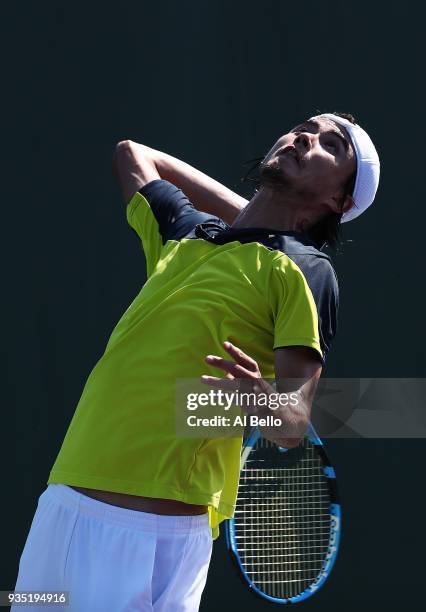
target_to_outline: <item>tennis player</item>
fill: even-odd
[[[326,114],[308,119],[278,139],[260,165],[260,187],[249,202],[194,168],[168,155],[128,140],[117,144],[113,164],[123,192],[128,222],[139,238],[146,258],[147,281],[117,324],[103,354],[90,375],[37,508],[20,561],[16,591],[69,591],[69,605],[63,608],[72,612],[197,611],[205,583],[214,539],[220,522],[233,514],[239,475],[241,438],[180,438],[175,433],[175,396],[177,380],[202,378],[207,385],[235,389],[242,381],[255,391],[269,389],[263,378],[300,379],[299,404],[279,409],[283,424],[277,428],[264,428],[263,434],[285,446],[296,446],[306,430],[315,389],[337,325],[338,285],[330,259],[320,248],[336,239],[340,223],[361,215],[373,201],[379,180],[379,160],[371,139],[350,115]]]

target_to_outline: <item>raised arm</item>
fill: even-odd
[[[159,178],[167,180],[182,190],[198,210],[219,216],[228,223],[232,223],[247,203],[247,200],[240,196],[217,181],[186,163],[167,154],[129,140],[118,142],[115,150],[113,161],[113,170],[119,181],[125,203],[129,202],[132,196],[145,184]]]
[[[158,172],[149,148],[129,140],[125,140],[117,143],[113,157],[113,172],[119,182],[122,192],[125,204],[128,204],[134,194],[146,184],[153,180],[161,178]]]

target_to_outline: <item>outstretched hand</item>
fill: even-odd
[[[206,356],[205,361],[210,365],[221,369],[227,372],[223,378],[206,375],[201,376],[201,381],[205,384],[211,387],[228,391],[240,391],[257,393],[270,391],[270,386],[262,378],[257,362],[243,351],[228,341],[224,341],[223,345],[226,351],[233,359],[232,361],[213,355]]]

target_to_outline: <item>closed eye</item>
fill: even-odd
[[[330,140],[325,143],[326,145],[334,150],[336,150],[338,147],[336,142],[334,141],[330,141]]]

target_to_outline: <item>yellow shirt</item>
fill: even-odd
[[[257,361],[263,376],[274,378],[273,349],[281,346],[304,345],[315,349],[322,355],[319,336],[317,306],[302,270],[283,252],[250,239],[233,239],[232,230],[220,220],[195,210],[181,191],[166,181],[154,181],[134,195],[127,207],[127,220],[140,238],[146,256],[148,280],[121,318],[112,333],[104,353],[90,374],[47,483],[58,483],[156,498],[173,499],[188,503],[208,505],[214,538],[220,521],[233,515],[239,476],[241,438],[183,438],[176,435],[176,382],[183,379],[197,379],[203,374],[224,375],[204,362],[206,354],[227,356],[222,343],[229,339]],[[224,238],[221,245],[208,236],[212,229]],[[192,230],[201,223],[197,230],[203,237],[197,237]]]

